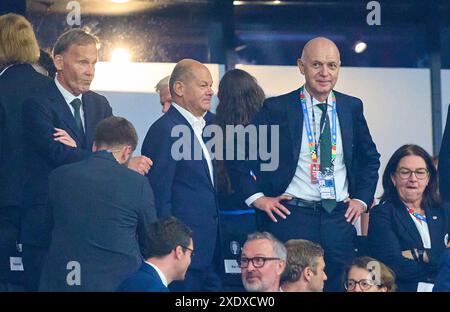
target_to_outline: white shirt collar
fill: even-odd
[[[202,130],[206,124],[206,122],[203,117],[206,115],[206,111],[201,117],[198,117],[194,116],[191,112],[182,107],[176,103],[172,103],[172,104],[182,115],[188,122],[193,128],[194,126],[194,125],[200,122],[202,126]]]
[[[77,96],[74,95],[63,87],[59,82],[56,75],[55,79],[54,80],[57,87],[59,91],[60,91],[67,103],[68,104],[69,104],[76,98],[82,100],[82,94],[81,94]]]
[[[304,85],[304,89],[303,87],[305,97],[307,100],[307,106],[309,107],[312,105],[316,105],[322,103],[324,103],[317,100],[317,99],[313,97],[313,102],[311,105],[311,96],[307,90],[305,86]],[[327,99],[327,105],[331,107],[332,105],[332,92],[330,92]]]
[[[12,64],[10,65],[5,68],[0,72],[0,76],[1,76],[5,73],[3,72],[7,72],[5,71],[14,65],[15,64]]]
[[[155,269],[161,280],[165,287],[168,287],[167,279],[161,270],[155,265],[150,262],[146,261],[143,261],[148,264]]]

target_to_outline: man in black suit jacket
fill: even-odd
[[[174,290],[199,291],[212,291],[221,289],[221,283],[214,267],[218,233],[218,211],[215,184],[215,168],[209,153],[204,144],[202,136],[203,127],[211,123],[212,116],[209,112],[213,90],[211,89],[212,79],[210,72],[204,65],[194,60],[185,59],[179,62],[172,72],[169,85],[174,103],[168,111],[151,126],[147,134],[142,147],[142,154],[151,158],[154,164],[148,176],[155,193],[156,204],[159,219],[174,216],[186,223],[193,231],[193,239],[196,245],[196,252],[183,284],[174,283]],[[183,143],[182,152],[176,147],[180,142]]]
[[[141,247],[141,252],[145,260],[140,269],[120,285],[118,291],[123,292],[169,292],[168,285],[176,280],[183,280],[190,264],[194,249],[192,237],[192,230],[181,221],[171,216],[170,218],[159,221],[151,225],[147,236],[146,244]]]
[[[306,44],[298,61],[298,66],[306,81],[303,87],[290,93],[267,99],[261,110],[255,117],[253,124],[257,126],[268,126],[268,137],[272,137],[271,126],[279,127],[279,135],[272,145],[272,153],[278,152],[278,165],[275,170],[254,172],[257,165],[261,165],[262,161],[236,161],[228,162],[230,175],[247,204],[256,207],[259,226],[284,241],[291,239],[306,239],[319,244],[324,248],[328,280],[324,289],[333,291],[342,290],[340,279],[345,265],[354,255],[355,230],[353,224],[357,219],[372,203],[378,177],[379,155],[373,142],[364,117],[361,100],[332,90],[338,79],[340,64],[339,50],[333,42],[325,38],[314,38]],[[251,168],[257,178],[249,174]],[[329,187],[319,187],[320,182]]]
[[[26,172],[23,207],[21,219],[21,240],[23,244],[23,259],[27,289],[33,291],[37,290],[43,258],[50,242],[51,224],[51,214],[47,205],[48,191],[48,176],[50,171],[62,165],[79,161],[89,156],[91,151],[95,128],[100,121],[112,115],[112,110],[106,98],[88,89],[94,77],[95,67],[97,60],[97,39],[80,29],[72,29],[60,36],[55,44],[53,51],[55,65],[57,69],[57,75],[54,81],[40,93],[24,102],[23,113],[23,127],[25,146],[25,167]],[[138,157],[131,160],[129,166],[144,175],[150,167],[150,161],[145,157]]]
[[[40,291],[115,291],[121,282],[139,269],[142,263],[139,244],[143,245],[151,222],[156,222],[156,211],[154,206],[153,193],[147,179],[126,167],[137,144],[137,135],[133,126],[126,119],[118,117],[110,117],[99,123],[95,136],[92,155],[88,159],[75,163],[59,167],[52,172],[49,178],[49,203],[53,210],[54,224],[49,252],[46,258],[42,274]]]

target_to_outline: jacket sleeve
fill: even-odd
[[[147,176],[154,192],[158,219],[164,219],[172,216],[172,187],[174,182],[177,163],[171,155],[172,140],[170,136],[171,131],[166,127],[159,127],[154,125],[149,130],[142,145],[141,154],[150,158],[154,162]]]
[[[391,208],[391,206],[387,204],[385,205],[379,205],[371,209],[370,213],[368,238],[370,249],[375,259],[379,260],[394,270],[397,279],[415,281],[426,280],[426,269],[424,265],[413,260],[408,259],[402,256],[402,252],[403,250],[399,238],[393,229]]]
[[[444,201],[450,202],[450,105],[449,105],[446,123],[441,145],[439,156],[439,162],[438,166],[439,176],[439,181],[440,193]]]
[[[23,128],[25,144],[30,145],[39,155],[48,160],[53,167],[58,167],[58,166],[79,161],[89,156],[92,152],[78,148],[73,148],[59,142],[55,141],[53,136],[55,125],[52,118],[52,112],[42,103],[35,98],[31,98],[24,102],[23,111]]]
[[[138,237],[139,246],[146,246],[146,239],[148,235],[148,231],[151,224],[157,221],[155,205],[154,199],[154,195],[151,187],[149,184],[147,179],[145,179],[142,184],[142,188],[140,204],[138,211],[137,238]]]
[[[365,118],[363,112],[363,103],[358,99],[357,106],[355,112],[355,125],[357,129],[356,136],[356,143],[357,149],[354,153],[355,161],[355,174],[356,182],[354,186],[355,191],[353,192],[352,197],[362,200],[366,203],[369,209],[372,204],[374,195],[376,188],[379,175],[378,172],[380,165],[380,156],[373,141]]]

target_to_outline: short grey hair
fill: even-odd
[[[274,256],[281,259],[282,260],[286,261],[287,255],[286,247],[285,247],[283,243],[270,233],[268,232],[256,232],[249,234],[245,243],[252,241],[257,240],[265,239],[270,241],[272,245]]]
[[[161,90],[169,86],[169,81],[171,76],[169,75],[160,80],[155,87],[155,91],[159,93]]]
[[[194,77],[194,73],[192,71],[192,65],[188,64],[184,64],[180,61],[181,62],[177,63],[170,76],[169,83],[169,90],[172,97],[175,95],[173,87],[175,82],[177,81],[181,81],[185,82],[189,79],[191,79]]]
[[[60,35],[54,45],[52,53],[54,57],[63,53],[67,51],[71,45],[75,44],[76,45],[81,45],[85,46],[87,45],[94,44],[98,51],[99,47],[99,42],[98,38],[82,29],[76,28],[67,31]]]

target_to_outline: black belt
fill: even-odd
[[[314,210],[318,210],[323,207],[321,201],[311,201],[305,200],[298,198],[294,198],[294,199],[282,201],[283,204],[285,204],[298,207],[311,209]]]

